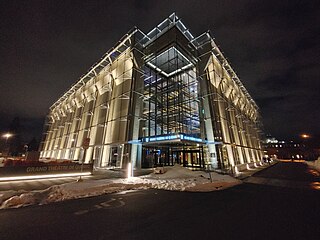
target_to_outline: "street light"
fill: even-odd
[[[6,133],[1,136],[6,139],[5,142],[4,150],[5,150],[7,157],[10,149],[10,146],[8,144],[8,139],[14,135],[10,133]]]
[[[5,138],[6,138],[6,142],[5,143],[7,144],[8,139],[14,135],[10,133],[7,133],[2,136]]]
[[[301,134],[301,137],[305,139],[310,138],[310,135],[306,134]]]
[[[311,138],[311,135],[307,134],[303,133],[305,134],[301,134],[300,136],[302,139],[302,154],[305,160],[306,159],[310,157],[310,149],[308,145],[307,144],[308,139],[307,141],[307,139]]]

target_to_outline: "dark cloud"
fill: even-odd
[[[20,116],[24,121],[29,134],[39,134],[42,129],[42,120],[51,104],[56,100],[109,49],[114,46],[121,37],[135,25],[147,32],[175,10],[195,36],[209,29],[248,90],[260,107],[266,131],[280,138],[290,138],[302,132],[320,135],[318,124],[320,117],[318,110],[320,106],[319,59],[320,41],[318,1],[278,1],[226,0],[222,1],[202,0],[175,0],[149,1],[145,0],[127,1],[104,1],[100,0],[84,1],[61,1],[57,0],[37,1],[0,1],[0,104],[0,131],[5,130],[15,116]]]

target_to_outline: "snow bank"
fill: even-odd
[[[143,177],[158,179],[173,179],[177,178],[181,179],[182,178],[186,178],[199,177],[204,174],[204,175],[208,175],[208,174],[201,171],[192,171],[177,164],[172,167],[164,167],[164,172],[165,173],[161,174],[152,173]]]
[[[314,168],[319,171],[320,171],[320,158],[316,159],[318,160],[312,161],[307,161],[304,163],[308,163],[306,164]]]
[[[113,181],[101,180],[89,180],[86,182],[78,182],[68,183],[60,185],[56,185],[48,188],[44,190],[38,190],[29,192],[25,192],[21,194],[17,192],[8,194],[3,196],[0,200],[0,209],[15,208],[19,208],[19,207],[37,204],[41,205],[56,202],[73,199],[83,198],[87,197],[96,196],[108,193],[112,193],[127,190],[145,188],[149,187],[147,184],[143,185],[133,183],[129,184],[117,183],[117,180]]]
[[[0,209],[15,208],[31,205],[38,204],[40,205],[72,199],[85,198],[85,197],[96,196],[104,194],[136,189],[148,189],[150,188],[177,191],[203,192],[221,190],[241,183],[242,182],[228,175],[222,175],[215,173],[209,173],[201,171],[192,171],[177,165],[173,167],[165,167],[165,174],[153,174],[155,173],[140,177],[134,177],[127,179],[114,179],[88,180],[81,182],[76,182],[53,186],[47,189],[28,192],[22,191],[12,191],[0,192]]]

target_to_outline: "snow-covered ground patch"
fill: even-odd
[[[53,186],[44,190],[40,190],[28,192],[24,191],[10,191],[0,192],[0,209],[13,208],[37,204],[41,205],[56,202],[72,199],[82,198],[123,191],[137,189],[150,189],[148,188],[179,191],[202,192],[221,190],[241,183],[242,182],[228,175],[222,175],[212,172],[194,171],[184,168],[179,165],[176,165],[172,167],[165,167],[165,173],[161,174],[157,174],[153,173],[142,177],[134,177],[126,179],[114,179],[88,180],[81,182],[76,182]]]
[[[319,171],[320,171],[320,156],[317,160],[313,161],[306,161],[305,163]]]

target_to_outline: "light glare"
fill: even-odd
[[[11,137],[13,135],[11,133],[7,133],[2,136],[7,139]]]
[[[127,178],[129,178],[133,175],[131,175],[132,170],[131,163],[128,163],[128,167],[127,172],[128,170],[127,174]]]
[[[91,172],[84,172],[82,173],[72,173],[58,174],[42,175],[30,176],[26,176],[8,177],[0,177],[0,181],[6,181],[23,180],[42,179],[49,178],[69,177],[70,177],[82,175],[80,176],[86,176],[91,175]]]

